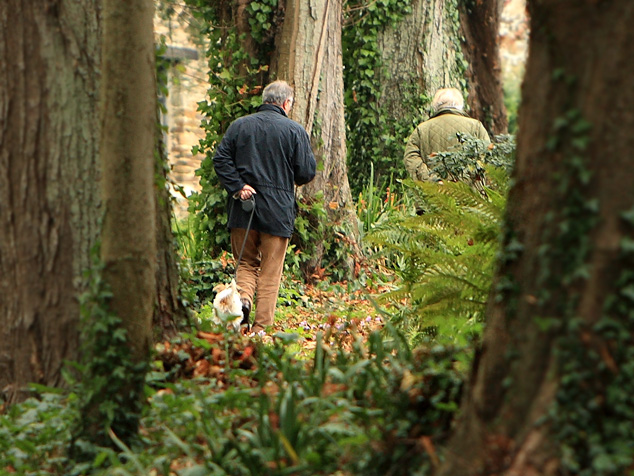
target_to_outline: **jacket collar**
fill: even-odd
[[[429,119],[443,115],[448,114],[458,115],[466,117],[470,117],[467,113],[461,110],[454,108],[446,107],[440,109],[433,114]]]
[[[271,111],[279,113],[286,117],[288,117],[284,110],[279,106],[274,104],[262,104],[257,108],[257,112],[266,111]]]

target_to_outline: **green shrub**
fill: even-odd
[[[11,406],[5,415],[0,415],[0,474],[44,475],[57,474],[65,474],[68,463],[67,452],[71,439],[72,426],[77,419],[76,407],[70,405],[68,396],[63,392],[36,387],[36,390],[43,392],[40,399],[32,398],[18,405]]]

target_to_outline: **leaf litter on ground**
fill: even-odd
[[[351,350],[355,338],[365,341],[372,332],[379,331],[384,327],[384,318],[368,298],[368,290],[362,289],[348,293],[343,286],[331,286],[326,289],[315,285],[303,285],[302,304],[279,306],[275,323],[266,335],[249,336],[219,329],[210,332],[199,330],[194,333],[182,335],[172,341],[161,342],[155,346],[156,353],[155,364],[160,363],[161,370],[170,375],[170,380],[199,378],[215,380],[218,390],[226,388],[228,371],[235,368],[254,370],[257,364],[257,347],[259,343],[271,344],[280,339],[294,342],[292,349],[297,358],[311,359],[316,347],[317,335],[321,333],[324,343],[335,342],[346,350]],[[256,385],[245,381],[246,386]]]

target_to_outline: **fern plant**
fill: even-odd
[[[400,282],[396,288],[377,297],[378,304],[395,303],[399,310],[393,318],[404,330],[414,345],[427,341],[435,341],[455,345],[467,345],[480,336],[498,248],[498,236],[504,211],[509,183],[508,174],[509,167],[504,167],[504,157],[511,162],[515,144],[505,143],[496,153],[490,152],[496,148],[487,149],[488,155],[482,156],[482,171],[487,177],[486,186],[473,187],[463,182],[448,181],[443,184],[404,181],[418,201],[419,214],[402,215],[388,222],[381,223],[365,238],[391,262]],[[477,147],[464,148],[477,152]],[[485,161],[496,165],[485,165]]]

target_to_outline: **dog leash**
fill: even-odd
[[[234,274],[234,280],[237,280],[237,272],[239,267],[250,229],[255,210],[255,196],[253,196],[246,200],[241,200],[241,206],[244,212],[249,212],[250,210],[250,215],[244,238],[238,259],[236,263]]]

